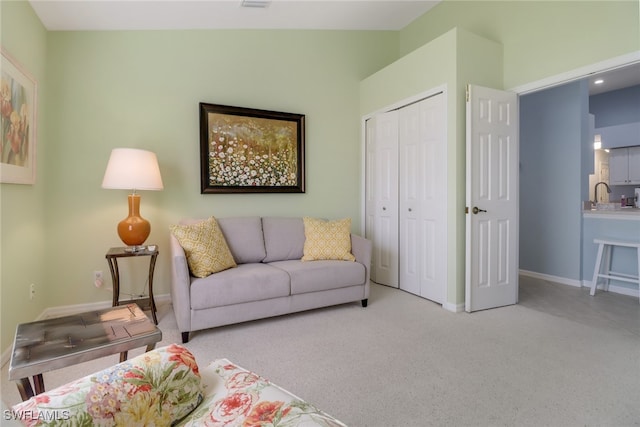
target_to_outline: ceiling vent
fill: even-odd
[[[242,0],[241,3],[241,7],[252,8],[266,8],[270,5],[271,1],[272,0]]]

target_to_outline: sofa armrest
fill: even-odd
[[[191,279],[185,252],[176,238],[170,233],[170,245],[171,267],[172,276],[171,281],[171,293],[173,309],[175,314],[177,324],[179,332],[189,332],[191,329],[191,308],[190,293]]]
[[[365,238],[355,234],[351,234],[351,238],[352,252],[356,259],[356,261],[364,265],[366,270],[365,281],[365,294],[364,298],[368,298],[369,294],[370,268],[372,253],[372,242]]]

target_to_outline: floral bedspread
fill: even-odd
[[[21,421],[24,425],[31,426],[168,426],[186,416],[201,402],[203,395],[200,376],[194,356],[184,347],[173,344],[146,353],[98,372],[36,396],[13,407],[9,417]]]
[[[347,427],[344,424],[310,404],[256,374],[239,367],[225,359],[216,360],[203,370],[199,370],[193,354],[180,345],[172,345],[154,350],[39,395],[16,405],[5,416],[29,426],[96,426],[157,427],[177,425],[184,426],[231,427],[281,427],[304,426]]]
[[[202,381],[206,396],[203,402],[186,418],[178,425],[191,427],[196,426],[221,427],[226,426],[259,427],[321,426],[346,427],[344,424],[310,404],[256,374],[239,367],[226,359],[220,359],[213,362],[205,369],[201,371]]]

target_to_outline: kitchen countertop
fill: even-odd
[[[640,221],[640,208],[619,208],[614,210],[605,210],[587,209],[583,210],[583,218],[605,219],[628,220],[635,220]]]

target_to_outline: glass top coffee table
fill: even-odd
[[[156,343],[162,339],[162,333],[135,303],[121,306],[56,318],[21,324],[17,326],[9,370],[9,379],[17,382],[22,399],[26,400],[34,395],[28,376],[32,376],[36,395],[45,391],[42,373],[80,363],[120,352],[120,362],[126,360],[128,350],[147,345],[147,351],[154,349]]]

